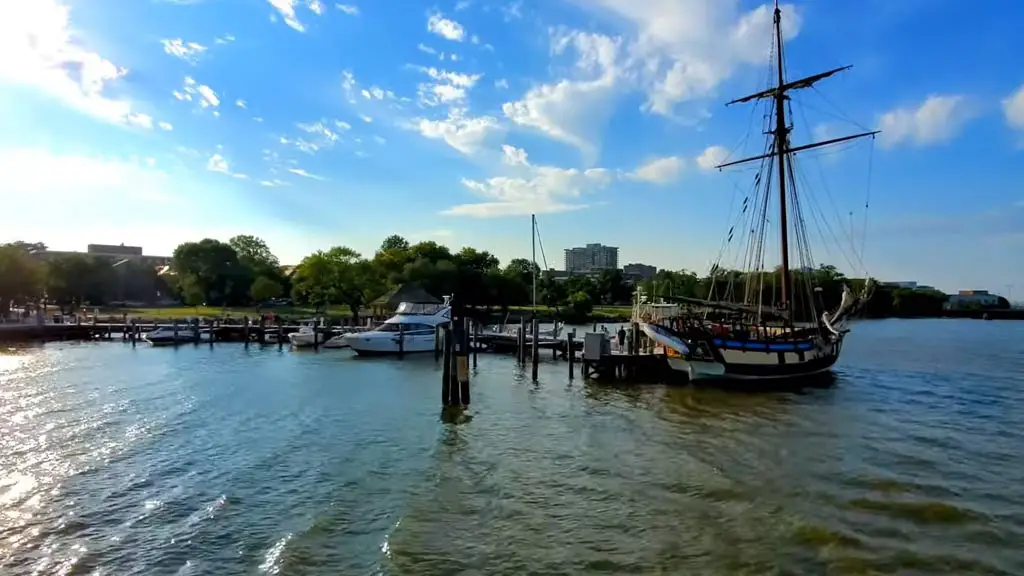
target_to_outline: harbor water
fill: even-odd
[[[22,574],[296,574],[522,575],[527,574],[1024,574],[1024,322],[935,320],[856,323],[831,388],[761,394],[675,386],[604,384],[568,380],[567,364],[545,359],[536,383],[507,356],[482,355],[473,379],[472,420],[456,426],[440,420],[440,369],[431,358],[361,359],[344,350],[294,351],[226,344],[155,348],[113,342],[52,344],[0,353],[0,574]]]

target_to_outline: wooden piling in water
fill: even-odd
[[[284,338],[285,338],[282,325],[280,317],[276,319],[277,329],[277,340],[279,351],[282,350],[283,346]]]
[[[569,372],[569,378],[571,381],[574,377],[574,349],[575,329],[574,329],[568,333],[566,342],[567,346],[567,356]]]
[[[210,347],[213,347],[216,339],[216,321],[211,318],[208,322],[208,332],[209,336],[208,340]]]
[[[266,323],[266,315],[260,313],[259,324],[259,331],[257,335],[258,341],[261,346],[265,345],[266,341],[265,337]]]
[[[535,317],[531,321],[532,333],[532,349],[531,353],[532,367],[532,380],[536,381],[538,378],[539,350],[539,320]]]
[[[135,347],[136,343],[136,321],[133,319],[130,326],[129,339],[131,343],[133,348]]]
[[[457,373],[459,389],[459,397],[461,406],[465,407],[470,404],[470,382],[469,359],[469,350],[470,336],[469,329],[470,323],[468,318],[462,318],[462,329],[460,335],[460,344],[457,357]]]
[[[178,341],[178,320],[174,320],[172,324],[173,335],[174,345],[177,346],[179,342]]]
[[[398,357],[400,358],[404,357],[405,342],[404,341],[404,331],[403,324],[399,323],[398,326]]]
[[[319,333],[321,328],[320,325],[320,318],[318,317],[313,320],[313,325],[312,329],[313,333],[313,347],[314,351],[317,351],[319,347]]]
[[[479,322],[472,322],[473,332],[472,362],[472,364],[474,369],[476,369],[478,364],[478,360],[479,338],[481,330],[481,326]]]
[[[248,316],[243,316],[243,337],[244,345],[246,348],[249,346],[250,334],[250,320]]]
[[[451,327],[445,326],[442,331],[443,354],[442,373],[442,405],[445,407],[453,406],[452,389],[452,381],[453,349],[451,335]]]

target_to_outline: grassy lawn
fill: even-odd
[[[256,308],[243,308],[195,307],[179,306],[181,307],[145,308],[101,308],[98,315],[118,317],[125,313],[130,317],[146,319],[164,319],[171,320],[197,317],[206,318],[241,318],[246,316],[257,318],[260,313]],[[273,307],[262,309],[263,313],[273,313],[278,316],[293,318],[298,317],[312,317],[317,313],[315,309],[304,307]],[[598,316],[614,316],[629,315],[631,308],[627,306],[599,306],[594,308],[593,313]],[[334,318],[351,317],[351,310],[346,306],[332,306],[326,311],[326,315]],[[514,306],[509,309],[516,312],[530,311],[531,306]],[[553,313],[554,309],[544,306],[538,306],[538,311],[545,314]],[[368,310],[363,314],[369,314]]]

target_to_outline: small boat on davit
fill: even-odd
[[[776,1],[772,45],[774,86],[728,103],[764,102],[767,140],[762,154],[721,164],[718,168],[760,162],[752,191],[746,196],[722,250],[724,256],[734,237],[746,238],[735,250],[740,265],[730,269],[721,266],[721,255],[710,271],[711,286],[706,299],[668,298],[685,309],[676,318],[657,320],[637,318],[647,336],[665,348],[671,367],[687,373],[691,380],[722,378],[750,380],[775,380],[807,377],[829,372],[838,359],[847,333],[846,319],[870,298],[875,283],[869,278],[861,282],[856,294],[844,283],[841,296],[830,295],[832,312],[824,312],[826,304],[820,285],[823,274],[832,274],[831,279],[840,277],[833,267],[815,267],[796,183],[807,181],[796,171],[796,153],[876,135],[876,130],[795,146],[790,143],[791,94],[851,67],[845,66],[797,80],[786,81],[780,9]],[[780,258],[775,270],[765,270],[766,235],[771,204],[777,204],[776,218]],[[799,262],[796,271],[790,265],[794,255]]]

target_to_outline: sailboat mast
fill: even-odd
[[[778,87],[774,95],[776,109],[775,150],[778,157],[778,182],[780,217],[781,246],[781,264],[782,268],[781,287],[781,305],[782,309],[788,309],[790,304],[790,278],[788,232],[788,217],[786,191],[788,132],[785,117],[785,101],[786,97],[784,89],[785,84],[783,62],[783,46],[781,32],[781,11],[776,0],[774,12],[774,24],[776,39],[776,49],[778,76]]]
[[[536,314],[537,292],[537,273],[536,250],[536,220],[535,215],[531,215],[531,230],[532,252],[532,304],[534,316]]]

